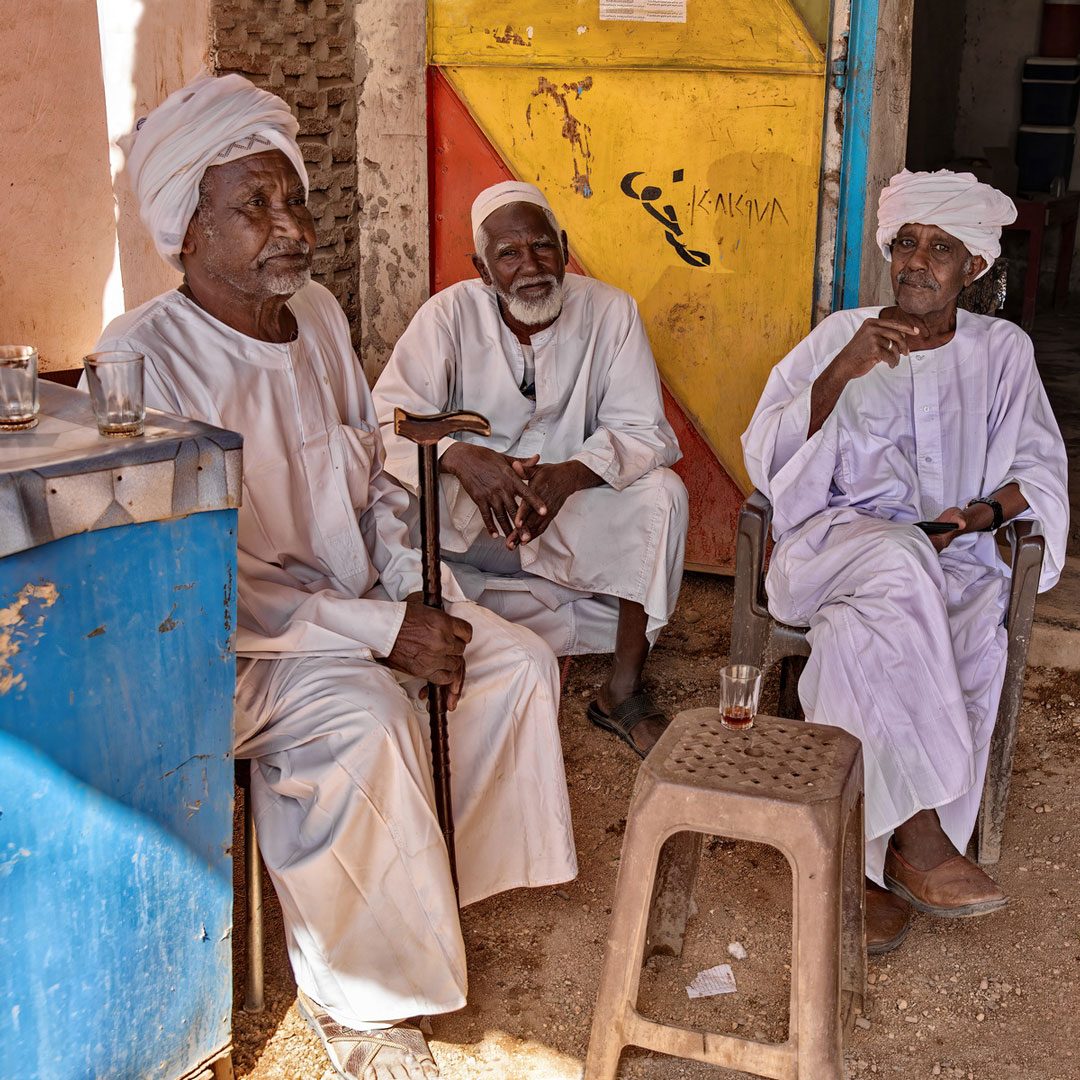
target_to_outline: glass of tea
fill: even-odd
[[[15,431],[26,430],[37,425],[38,397],[37,351],[34,347],[23,345],[0,345],[0,431]]]
[[[92,405],[100,435],[110,437],[131,437],[143,434],[145,416],[143,354],[129,351],[109,351],[89,354],[83,358]]]
[[[723,726],[733,730],[746,730],[752,727],[759,703],[762,677],[760,668],[750,665],[730,665],[720,670],[720,713]]]

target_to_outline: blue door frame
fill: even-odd
[[[833,311],[858,306],[860,285],[864,224],[867,212],[868,172],[879,6],[879,0],[850,0],[850,24],[844,88],[844,121],[832,304]]]

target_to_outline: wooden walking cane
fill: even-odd
[[[491,429],[488,420],[478,413],[463,411],[418,416],[395,407],[394,418],[394,433],[418,444],[419,494],[423,571],[423,602],[427,606],[442,610],[439,489],[437,445],[441,439],[460,432],[490,435]],[[430,723],[433,779],[437,817],[445,840],[455,892],[458,890],[451,791],[450,757],[447,721],[446,687],[428,682],[427,697]]]

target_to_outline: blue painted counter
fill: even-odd
[[[221,1076],[230,1044],[231,972],[232,704],[235,668],[232,646],[240,438],[206,426],[151,413],[145,438],[118,442],[97,437],[86,395],[58,386],[42,386],[43,420],[36,431],[0,439],[0,764],[0,1077],[22,1080],[174,1079],[198,1075],[217,1057]]]

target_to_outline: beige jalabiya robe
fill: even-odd
[[[400,517],[408,498],[382,471],[382,449],[366,384],[352,350],[346,320],[329,291],[311,283],[288,302],[300,328],[296,341],[279,345],[250,339],[215,320],[178,292],[170,292],[119,318],[105,331],[100,348],[132,348],[146,354],[148,403],[244,434],[244,497],[239,526],[239,606],[236,753],[254,759],[252,786],[259,842],[282,904],[292,964],[300,987],[350,1028],[454,1009],[464,1004],[467,985],[464,951],[446,853],[433,809],[426,707],[418,698],[419,684],[376,662],[391,651],[405,614],[404,597],[420,588],[419,560]],[[468,904],[501,890],[566,881],[577,872],[557,725],[558,684],[553,655],[538,637],[460,599],[449,610],[472,624],[464,696],[449,720],[461,903]],[[461,597],[450,580],[447,595]]]
[[[613,650],[619,597],[643,604],[648,616],[648,635],[653,642],[673,612],[681,583],[687,516],[686,488],[670,468],[682,454],[664,415],[657,368],[637,308],[630,295],[594,279],[566,274],[564,308],[554,324],[530,338],[535,374],[535,401],[520,391],[526,364],[522,345],[502,320],[495,291],[477,279],[460,282],[433,296],[413,318],[374,389],[374,399],[387,450],[386,468],[412,495],[419,489],[415,446],[392,432],[394,406],[422,414],[465,408],[484,414],[492,424],[491,437],[460,436],[516,457],[540,456],[541,462],[582,461],[605,482],[602,486],[573,494],[543,535],[510,555],[489,539],[475,504],[454,477],[442,476],[442,545],[464,590],[478,602],[539,633],[559,655]],[[449,438],[439,445],[440,455],[453,443]]]

